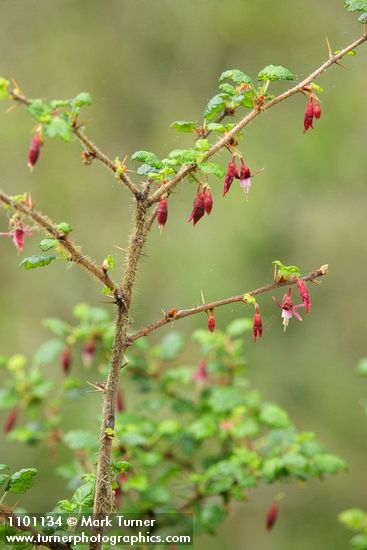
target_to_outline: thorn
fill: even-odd
[[[98,383],[94,384],[88,381],[87,380],[87,384],[96,389],[93,391],[100,392],[104,393],[104,385],[100,383]]]
[[[120,250],[126,253],[128,252],[127,249],[125,249],[116,245],[112,245],[117,249]]]
[[[14,110],[21,105],[18,104],[20,103],[15,103],[11,105],[6,109],[5,113],[7,114]]]
[[[328,37],[326,37],[326,41],[328,50],[328,54],[330,59],[334,57],[334,55],[331,48],[330,43],[328,39]]]
[[[201,294],[202,304],[205,304],[205,298],[204,297],[202,289],[200,292]]]

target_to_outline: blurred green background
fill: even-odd
[[[187,180],[169,202],[169,220],[161,236],[155,225],[139,275],[134,312],[136,326],[156,319],[162,308],[192,306],[199,302],[201,288],[208,300],[248,291],[272,279],[272,259],[299,265],[304,272],[329,262],[330,274],[320,287],[312,286],[313,312],[301,325],[294,320],[284,335],[279,314],[268,294],[260,299],[265,335],[255,346],[248,338],[249,378],[264,396],[287,409],[300,430],[314,430],[330,451],[347,459],[351,472],[321,481],[287,488],[278,523],[270,537],[263,531],[265,513],[278,487],[263,487],[246,505],[237,508],[215,538],[198,540],[197,548],[230,549],[265,548],[274,550],[347,549],[348,533],[337,523],[336,514],[349,506],[365,506],[366,420],[364,409],[367,386],[355,373],[356,362],[366,353],[365,289],[367,264],[365,184],[366,110],[366,46],[362,47],[355,58],[345,58],[346,69],[334,67],[318,81],[324,87],[323,114],[314,131],[302,134],[305,97],[296,96],[251,123],[240,148],[252,169],[266,169],[253,182],[249,203],[236,183],[225,200],[221,199],[222,182],[212,179],[215,199],[213,214],[194,229],[187,222],[195,190]],[[207,100],[216,93],[217,79],[222,70],[236,67],[254,76],[267,64],[283,64],[300,79],[327,58],[326,34],[335,50],[350,43],[363,31],[355,16],[344,12],[342,0],[225,1],[215,0],[109,0],[104,2],[89,0],[0,0],[0,76],[14,77],[29,97],[64,98],[88,90],[94,97],[94,105],[85,112],[89,135],[113,158],[146,148],[163,157],[171,149],[186,146],[188,139],[168,128],[175,119],[199,119]],[[49,140],[32,175],[25,164],[33,122],[22,108],[5,115],[7,105],[1,104],[0,146],[1,186],[12,195],[30,190],[36,206],[58,221],[71,222],[75,238],[98,262],[111,252],[122,266],[124,257],[112,245],[125,246],[130,226],[131,197],[101,165],[82,166],[79,145]],[[102,299],[99,286],[76,268],[65,271],[61,264],[33,272],[17,271],[18,255],[7,239],[1,239],[1,354],[20,352],[31,355],[48,335],[38,321],[46,316],[71,318],[71,308],[82,300],[98,306]],[[1,442],[1,462],[10,463],[16,468],[37,465],[41,482],[31,492],[27,505],[42,512],[64,495],[63,482],[54,475],[45,448],[26,449]],[[243,305],[224,308],[217,314],[218,326],[247,313]],[[187,333],[206,322],[203,316],[182,321],[180,328]],[[94,416],[95,401],[79,404],[87,425]],[[37,252],[37,239],[28,242],[26,253]],[[230,155],[225,151],[218,159],[226,164]],[[281,91],[287,84],[275,84],[272,89]],[[196,362],[196,350],[192,347],[190,361]],[[1,231],[6,231],[6,219],[2,217]]]

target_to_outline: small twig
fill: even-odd
[[[207,152],[204,157],[203,161],[207,160],[228,144],[236,135],[240,131],[262,112],[266,111],[297,93],[302,92],[303,88],[311,83],[331,66],[338,63],[348,52],[355,49],[367,40],[367,36],[365,33],[357,40],[336,54],[329,55],[329,59],[301,82],[268,102],[262,105],[261,108],[256,107],[235,126],[223,137],[216,142]],[[149,197],[149,204],[153,204],[159,201],[164,194],[170,194],[175,187],[180,182],[189,174],[195,171],[197,167],[196,163],[192,163],[182,167],[172,179],[165,182]]]
[[[147,335],[165,325],[177,320],[213,309],[238,302],[244,302],[244,293],[239,295],[226,298],[212,302],[203,304],[194,308],[179,310],[171,317],[167,315],[151,324],[141,329],[137,332],[129,336],[129,346],[136,340]],[[284,282],[280,282],[276,281],[272,283],[246,293],[251,296],[256,296],[287,285],[294,285],[296,281]],[[301,278],[305,281],[312,281],[327,274],[329,266],[325,265]]]
[[[107,272],[103,271],[101,267],[97,266],[90,258],[82,254],[80,250],[70,238],[64,233],[58,229],[56,224],[48,217],[31,207],[15,201],[9,196],[0,190],[0,203],[2,202],[14,210],[26,216],[31,219],[48,235],[58,240],[62,248],[67,252],[69,260],[81,266],[95,278],[100,281],[114,293],[118,292],[117,286],[109,276]]]
[[[9,524],[9,518],[13,519],[12,520],[12,527],[19,531],[30,533],[34,538],[34,544],[39,544],[52,550],[71,550],[71,545],[57,542],[38,542],[42,540],[42,534],[30,526],[26,527],[21,521],[18,523],[18,516],[13,513],[12,509],[7,507],[0,503],[0,517]]]
[[[115,173],[117,169],[116,164],[93,143],[85,134],[81,127],[77,125],[72,126],[72,130],[77,139],[84,145],[88,152],[92,154],[93,158],[97,159],[108,168]],[[120,180],[124,183],[135,196],[137,199],[142,197],[140,191],[125,172],[121,172],[119,175]],[[13,100],[28,106],[32,103],[30,99],[25,96],[19,89],[15,87],[10,91],[10,95]]]

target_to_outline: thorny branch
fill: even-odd
[[[238,302],[244,302],[244,294],[239,295],[230,297],[203,304],[194,308],[179,310],[173,310],[172,314],[168,313],[162,318],[132,334],[129,338],[129,346],[136,340],[147,335],[165,325],[174,321],[224,306]],[[256,296],[286,285],[291,286],[295,284],[295,281],[283,282],[274,281],[274,282],[251,291],[246,294],[254,297]],[[302,277],[301,278],[305,281],[312,281],[327,274],[328,272],[328,265],[323,265],[318,269]]]
[[[367,40],[367,34],[363,34],[360,38],[339,52],[334,54],[329,55],[329,59],[301,82],[273,99],[264,104],[260,107],[256,107],[235,126],[222,138],[217,141],[207,152],[204,157],[203,161],[207,160],[228,144],[236,135],[241,130],[245,127],[255,118],[259,115],[292,96],[300,92],[311,83],[331,66],[341,60],[350,51],[355,49]],[[177,185],[189,174],[195,171],[197,167],[194,162],[181,168],[174,178],[162,184],[149,198],[149,204],[153,204],[157,202],[166,194],[170,194]]]

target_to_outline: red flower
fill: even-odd
[[[12,238],[13,243],[19,252],[23,251],[24,243],[24,236],[31,236],[32,234],[28,226],[23,226],[21,221],[18,218],[14,223],[14,217],[9,224],[9,231],[0,233],[0,236],[8,236]]]
[[[40,132],[38,132],[33,136],[28,152],[28,167],[32,170],[37,162],[42,144],[42,137]]]
[[[251,186],[251,177],[252,175],[250,169],[245,163],[243,159],[241,157],[241,166],[239,178],[240,178],[240,184],[246,194],[248,193]]]
[[[193,379],[198,382],[201,383],[208,383],[209,381],[209,377],[207,371],[207,364],[206,360],[203,359],[199,364],[197,370],[193,375]]]
[[[213,197],[211,192],[209,188],[205,188],[204,193],[204,208],[205,212],[209,215],[211,213],[213,205]]]
[[[61,363],[64,374],[67,376],[69,373],[72,361],[72,359],[71,350],[69,346],[65,346],[62,351],[61,354]]]
[[[320,119],[321,115],[321,106],[319,101],[316,97],[314,100],[313,109],[313,114],[316,119]]]
[[[290,319],[294,316],[300,321],[302,321],[301,315],[297,311],[299,308],[304,307],[304,304],[300,304],[293,306],[291,296],[291,292],[292,288],[289,286],[288,293],[284,295],[281,303],[274,297],[272,297],[274,301],[282,311],[281,317],[283,318],[283,322],[284,330],[286,330]]]
[[[263,329],[261,316],[259,311],[259,307],[257,303],[255,303],[255,314],[253,320],[253,339],[255,343],[256,341],[257,337],[261,337]]]
[[[194,221],[193,222],[194,227],[198,221],[204,216],[205,211],[204,202],[205,198],[205,194],[199,190],[198,190],[195,197],[193,209],[191,213],[188,222]]]
[[[213,333],[215,329],[216,324],[215,321],[214,312],[212,309],[209,311],[208,322],[208,328],[209,332]]]
[[[167,200],[164,198],[162,198],[159,203],[158,205],[157,212],[157,218],[158,224],[161,230],[162,230],[164,226],[166,223],[168,216],[168,209]]]
[[[233,181],[234,178],[239,178],[239,175],[238,168],[235,161],[235,155],[233,155],[228,165],[226,174],[225,179],[223,191],[223,196],[225,196],[229,190]]]
[[[310,97],[309,101],[307,105],[304,117],[304,132],[306,132],[309,128],[313,128],[314,107],[313,106],[313,97]]]
[[[91,339],[87,340],[84,346],[82,355],[83,361],[86,366],[90,366],[92,364],[96,351],[96,342],[95,340],[91,338]]]
[[[268,532],[272,529],[274,525],[277,520],[279,510],[278,506],[276,502],[273,502],[270,507],[267,513],[266,522],[266,529]]]
[[[122,393],[120,389],[119,389],[117,393],[116,400],[116,404],[118,412],[123,412],[124,408],[124,403]]]
[[[296,283],[299,294],[305,308],[307,314],[309,314],[311,307],[311,300],[310,295],[308,289],[304,280],[299,278],[296,278]]]
[[[9,414],[5,421],[3,429],[4,433],[7,434],[12,430],[16,422],[18,414],[17,411],[17,409],[13,409]]]

